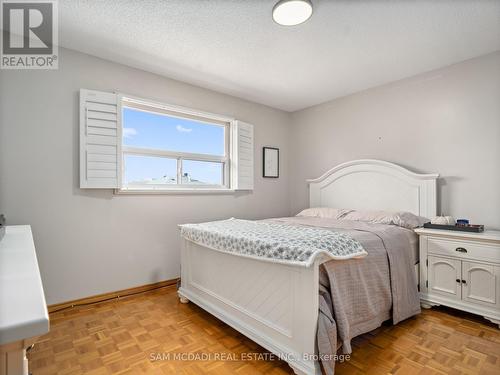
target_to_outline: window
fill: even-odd
[[[230,118],[166,104],[156,103],[115,93],[80,89],[80,188],[91,189],[113,189],[130,193],[186,191],[192,193],[240,190],[253,190],[254,182],[254,133],[252,125]]]
[[[230,122],[219,119],[147,104],[126,99],[122,101],[122,189],[148,190],[165,189],[229,189],[229,144]]]

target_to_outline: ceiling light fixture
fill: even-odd
[[[312,4],[310,0],[280,0],[274,7],[272,12],[274,21],[280,25],[289,26],[301,24],[310,18],[312,14],[313,9]]]

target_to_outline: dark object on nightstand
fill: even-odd
[[[0,242],[3,237],[5,233],[5,219],[4,215],[0,215]]]
[[[458,225],[451,225],[433,224],[429,222],[424,224],[424,228],[434,229],[447,230],[457,231],[468,232],[472,232],[479,233],[484,231],[484,225],[475,225],[471,224],[463,225],[464,224]]]

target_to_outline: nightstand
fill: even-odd
[[[420,291],[421,305],[424,309],[439,305],[444,305],[477,314],[500,326],[500,231],[494,231],[488,230],[481,233],[475,233],[419,228],[414,231],[420,236]]]

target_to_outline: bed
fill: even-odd
[[[181,262],[181,285],[178,292],[182,304],[191,301],[223,321],[279,357],[287,361],[296,374],[321,374],[320,364],[314,354],[318,353],[317,337],[319,317],[319,304],[318,291],[320,283],[320,266],[331,258],[319,253],[307,267],[279,262],[264,262],[260,260],[217,251],[182,237]],[[347,207],[360,210],[406,211],[420,216],[431,217],[436,215],[436,186],[437,174],[417,174],[395,164],[378,160],[356,160],[336,166],[317,179],[309,180],[310,207]],[[418,279],[418,264],[414,268]]]

